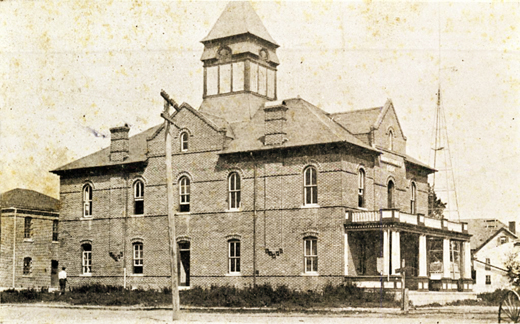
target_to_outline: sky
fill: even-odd
[[[520,220],[520,124],[520,2],[398,2],[394,1],[336,2],[254,1],[253,6],[271,35],[279,45],[278,99],[301,97],[328,112],[334,112],[383,106],[387,99],[392,100],[407,139],[407,154],[431,165],[436,95],[440,83],[460,218],[497,218],[504,221]],[[198,107],[202,101],[202,41],[225,8],[227,2],[213,1],[0,1],[0,153],[0,193],[15,188],[34,189],[59,199],[59,177],[49,171],[108,146],[110,142],[108,129],[128,123],[131,136],[162,122],[160,115],[164,105],[159,92],[163,89],[174,99]]]

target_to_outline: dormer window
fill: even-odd
[[[182,132],[180,136],[180,143],[181,151],[183,151],[183,152],[188,150],[188,142],[189,134],[186,132]]]

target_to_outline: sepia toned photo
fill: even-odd
[[[0,267],[0,323],[520,323],[520,237],[517,232],[520,202],[520,2],[290,1],[49,1],[0,0]]]

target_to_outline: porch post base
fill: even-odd
[[[417,277],[417,291],[428,291],[429,289],[429,278],[427,277]]]
[[[458,291],[458,280],[449,278],[442,278],[441,281],[441,290],[444,291]]]
[[[462,286],[459,290],[461,290],[465,292],[473,291],[473,279],[469,279],[465,278],[459,281]]]

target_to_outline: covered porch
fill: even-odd
[[[467,224],[430,218],[423,215],[414,215],[403,213],[398,210],[388,209],[377,211],[350,211],[346,213],[345,224],[345,281],[355,283],[358,287],[371,288],[402,289],[401,273],[405,273],[405,286],[411,290],[428,291],[471,291],[472,287],[471,270],[471,260],[469,240],[470,236],[467,232]]]

